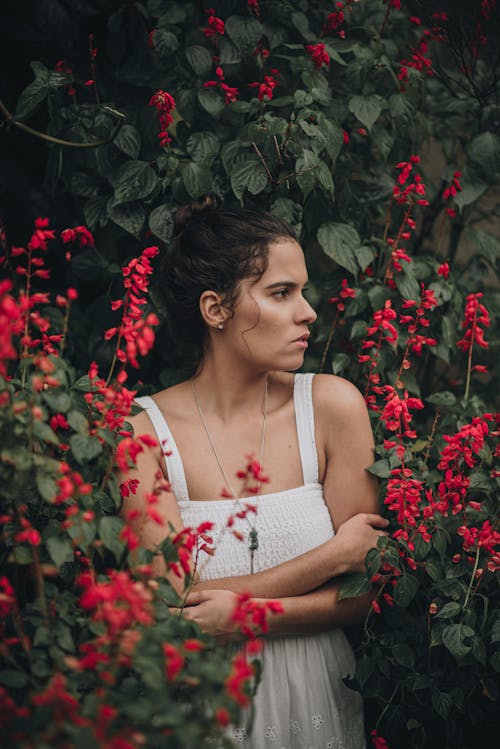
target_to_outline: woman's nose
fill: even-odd
[[[307,322],[309,324],[313,324],[317,318],[317,314],[307,300],[303,296],[303,307],[301,310],[301,321]]]

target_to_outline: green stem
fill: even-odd
[[[478,568],[480,552],[480,547],[478,546],[476,550],[476,554],[474,566],[466,596],[463,607],[463,609],[466,609],[468,604],[472,588],[475,578],[475,574]]]
[[[32,135],[48,142],[75,148],[95,148],[112,142],[116,137],[123,124],[125,115],[109,107],[103,107],[104,110],[113,115],[120,117],[117,124],[108,138],[88,143],[84,143],[66,140],[44,133],[16,120],[13,116],[0,99],[0,114],[2,114],[6,122]]]
[[[378,727],[384,716],[391,704],[400,686],[399,682],[395,687],[380,716],[379,717],[375,726],[375,731],[378,732]]]
[[[468,353],[468,361],[466,383],[465,391],[464,396],[465,401],[467,402],[469,397],[470,383],[472,367],[472,357],[473,345],[475,337],[476,326],[477,308],[474,313],[474,317],[471,336],[469,352]]]
[[[332,341],[338,318],[338,310],[335,316],[332,321],[326,343],[323,352],[319,369],[319,373],[322,373],[324,370],[327,355]]]

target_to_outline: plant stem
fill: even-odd
[[[466,384],[464,396],[465,401],[467,402],[469,397],[470,383],[472,367],[472,354],[474,341],[475,339],[476,328],[477,308],[474,313],[474,317],[473,321],[468,358]]]
[[[338,309],[332,321],[327,339],[325,345],[323,352],[319,369],[319,373],[322,373],[324,370],[327,355],[332,341],[338,318]]]
[[[480,551],[479,545],[476,550],[476,553],[474,565],[471,577],[466,596],[463,607],[463,610],[467,608],[472,588],[475,578],[475,574],[478,568]]]

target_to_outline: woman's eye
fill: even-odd
[[[276,292],[275,295],[276,296],[280,298],[284,298],[288,296],[289,292],[289,290],[287,287]]]

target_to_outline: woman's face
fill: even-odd
[[[309,335],[308,328],[316,319],[316,314],[302,294],[308,279],[303,252],[299,244],[290,237],[271,243],[269,248],[268,267],[259,279],[247,278],[242,280],[232,316],[224,324],[223,338],[228,347],[234,348],[238,356],[247,360],[249,364],[265,370],[293,371],[302,365]]]

